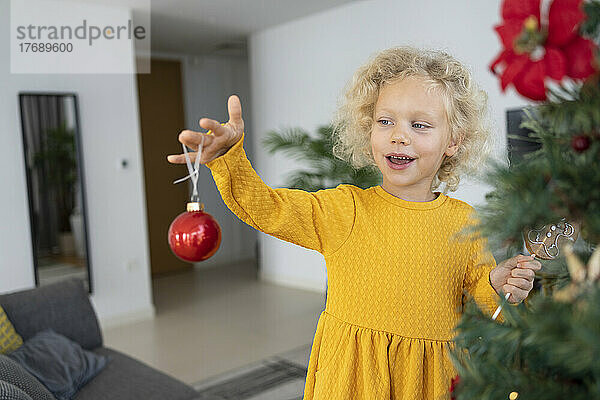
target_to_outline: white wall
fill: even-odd
[[[525,101],[512,92],[505,95],[500,93],[498,80],[486,69],[501,47],[492,27],[500,21],[500,1],[436,0],[413,1],[385,0],[374,0],[353,3],[256,33],[250,37],[249,46],[253,112],[253,126],[247,132],[247,141],[252,142],[256,150],[253,165],[265,182],[273,187],[282,187],[286,173],[302,166],[278,154],[273,156],[261,150],[260,141],[267,131],[287,127],[301,127],[313,133],[318,126],[329,123],[344,85],[358,67],[379,50],[398,45],[412,45],[446,50],[471,67],[476,79],[489,94],[489,100],[501,145],[505,146],[505,109],[526,105]],[[260,233],[260,248],[263,256],[260,267],[264,279],[288,285],[316,290],[324,290],[326,276],[324,259],[320,254]],[[466,181],[458,191],[448,194],[474,205],[483,202],[487,188],[479,183]]]
[[[19,91],[56,91],[77,93],[79,100],[80,118],[88,209],[89,234],[94,291],[92,301],[102,322],[113,321],[128,317],[153,315],[154,310],[152,305],[144,190],[136,80],[135,75],[119,74],[76,74],[70,75],[10,74],[9,51],[10,4],[8,0],[0,0],[0,55],[0,157],[2,164],[0,175],[3,191],[0,201],[0,277],[0,292],[6,292],[35,286],[34,277],[26,182],[18,101]],[[101,12],[105,9],[89,5],[89,14]],[[126,170],[119,167],[119,161],[124,158],[130,162]],[[131,64],[134,60],[132,51],[129,55]],[[118,9],[124,13],[130,14],[127,9]]]

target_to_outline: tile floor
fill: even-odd
[[[319,315],[325,305],[325,294],[284,287],[258,280],[255,259],[207,269],[198,269],[152,280],[156,315],[154,319],[108,328],[103,331],[105,345],[124,352],[152,366],[185,382],[191,384],[222,375],[269,357],[284,354],[291,360],[306,366]]]

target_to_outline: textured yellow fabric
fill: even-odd
[[[14,327],[8,318],[3,308],[0,305],[0,354],[6,354],[11,352],[19,348],[23,343],[21,336],[15,331]]]
[[[314,192],[283,188],[270,189],[255,172],[245,154],[242,137],[228,152],[207,164],[225,203],[238,217],[251,226],[273,236],[322,253],[326,262],[328,281],[327,303],[319,318],[310,356],[304,396],[304,400],[369,399],[393,399],[404,400],[447,399],[451,380],[457,374],[448,356],[465,300],[465,289],[490,317],[501,300],[489,283],[489,273],[496,264],[483,239],[459,240],[455,236],[473,216],[473,208],[466,203],[441,194],[431,202],[409,202],[389,194],[380,185],[366,189],[346,184]]]

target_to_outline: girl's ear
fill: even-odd
[[[446,156],[451,157],[458,151],[459,144],[456,144],[454,140],[451,139],[451,143],[448,146],[445,153]]]

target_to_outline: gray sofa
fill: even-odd
[[[118,351],[104,347],[98,321],[82,281],[73,279],[33,289],[0,295],[0,303],[16,330],[25,341],[44,329],[50,328],[76,342],[84,349],[103,355],[110,355],[110,360],[106,367],[77,393],[74,399],[81,400],[116,400],[120,399],[141,400],[166,399],[179,400],[194,399],[198,394],[191,387]]]

